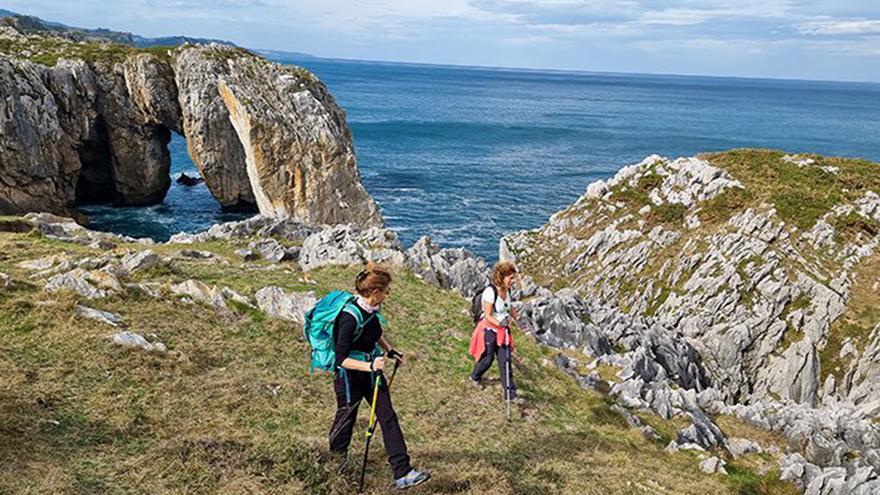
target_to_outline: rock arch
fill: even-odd
[[[362,185],[345,116],[321,81],[301,68],[274,64],[243,49],[214,44],[181,46],[166,53],[132,52],[122,60],[74,61],[61,60],[51,68],[0,54],[0,94],[8,96],[0,101],[0,213],[36,211],[66,212],[79,202],[109,202],[122,205],[143,205],[161,202],[170,186],[168,142],[173,131],[185,137],[190,155],[215,199],[227,210],[257,206],[262,214],[289,217],[313,223],[359,223],[376,227],[384,224],[377,206]]]

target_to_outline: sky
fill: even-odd
[[[0,7],[79,27],[102,27],[149,36],[184,35],[226,39],[250,48],[303,52],[322,57],[447,64],[598,71],[860,81],[880,82],[880,0],[477,0],[74,0],[0,0]]]

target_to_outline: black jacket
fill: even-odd
[[[338,370],[343,361],[349,356],[349,352],[353,350],[365,352],[372,352],[383,332],[378,315],[364,310],[358,306],[357,310],[361,312],[365,324],[358,339],[354,341],[354,336],[357,325],[356,319],[346,311],[341,312],[334,323],[335,353],[336,358],[335,365]]]

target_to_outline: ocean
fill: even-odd
[[[305,66],[326,83],[339,104],[346,110],[365,187],[378,203],[389,227],[395,230],[407,247],[426,234],[445,247],[464,247],[490,260],[496,259],[498,238],[509,232],[539,227],[556,211],[573,202],[592,181],[612,176],[619,168],[655,153],[672,158],[741,147],[758,147],[880,160],[880,84],[521,70],[282,57],[275,54],[273,60]],[[91,228],[164,240],[178,231],[200,231],[217,222],[247,217],[220,211],[204,184],[189,188],[174,183],[163,204],[145,208],[87,207]],[[175,134],[171,144],[173,179],[181,173],[198,174],[187,154],[185,140]]]

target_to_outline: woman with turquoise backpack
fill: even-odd
[[[366,400],[371,407],[375,397],[375,413],[382,430],[385,447],[394,478],[394,487],[401,489],[407,489],[428,480],[430,473],[414,469],[411,465],[404,437],[391,401],[388,385],[381,372],[385,369],[388,358],[396,360],[399,365],[405,361],[403,355],[395,350],[383,334],[380,307],[390,293],[391,276],[388,270],[372,264],[358,274],[355,281],[356,299],[346,304],[334,322],[335,364],[334,388],[337,401],[337,410],[330,432],[330,451],[346,457],[361,400]]]

